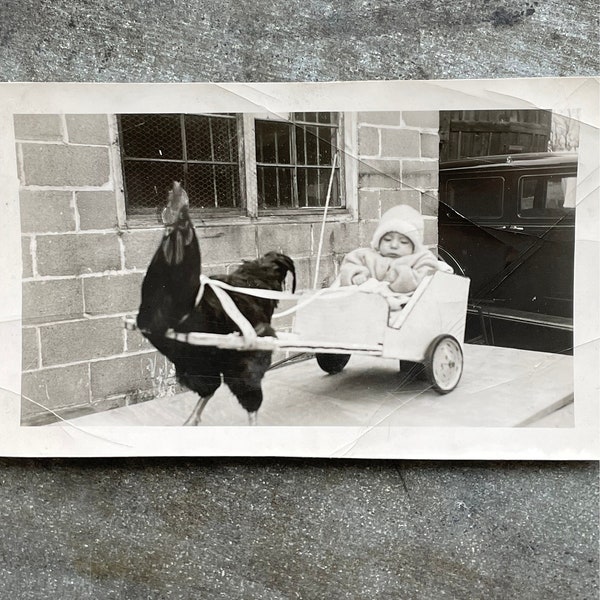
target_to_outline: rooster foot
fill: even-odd
[[[192,413],[184,423],[184,426],[197,426],[201,421],[201,415],[205,407],[208,402],[212,397],[214,393],[204,397],[200,397]]]
[[[199,416],[196,417],[194,413],[193,412],[183,424],[183,426],[196,426],[200,424],[201,420]]]

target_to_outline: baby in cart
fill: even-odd
[[[361,290],[379,293],[385,297],[390,307],[389,325],[393,327],[399,312],[424,278],[438,270],[453,273],[452,267],[438,260],[434,254],[423,245],[424,221],[420,213],[408,205],[399,205],[390,209],[383,214],[372,239],[370,248],[359,248],[347,254],[342,263],[340,271],[340,285],[359,285]]]

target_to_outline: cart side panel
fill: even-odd
[[[449,334],[456,338],[462,346],[464,338],[468,292],[470,282],[468,278],[437,272],[428,282],[416,302],[410,302],[403,310],[408,311],[400,329],[386,328],[383,347],[383,356],[389,358],[397,358],[419,362],[423,361],[430,343],[440,334]]]
[[[293,331],[299,338],[321,342],[358,344],[366,346],[382,344],[388,320],[388,305],[384,298],[376,294],[360,292],[346,294],[334,294],[321,296],[304,306],[300,306],[296,314]],[[300,305],[309,297],[308,293],[300,300]]]

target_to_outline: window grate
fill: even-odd
[[[240,167],[238,153],[238,127],[236,115],[230,114],[209,115],[141,114],[137,115],[119,115],[118,120],[122,151],[123,171],[127,209],[128,214],[148,213],[163,205],[168,191],[174,180],[181,181],[189,196],[191,208],[241,208]]]
[[[333,159],[339,143],[340,129],[338,113],[293,113],[288,122],[256,120],[255,135],[258,187],[258,207],[263,210],[287,208],[316,208],[325,206],[328,187],[333,167]],[[341,207],[340,180],[340,167],[336,165],[330,201],[330,207]]]
[[[333,181],[330,207],[342,208],[341,182],[343,177],[343,161],[339,161],[334,169],[333,164],[336,151],[341,145],[341,117],[339,113],[292,113],[289,121],[252,119],[251,124],[243,114],[148,114],[118,115],[118,120],[127,215],[150,215],[161,207],[174,180],[181,181],[189,196],[191,209],[197,209],[239,213],[243,210],[254,216],[261,211],[318,209],[325,205],[329,183],[333,171]]]

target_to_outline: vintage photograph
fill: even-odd
[[[221,111],[25,113],[13,114],[21,240],[22,286],[20,427],[36,430],[141,427],[344,428],[481,428],[574,429],[577,409],[574,372],[574,292],[577,203],[581,115],[577,105],[561,111],[543,108],[403,110],[400,99],[396,110]]]

